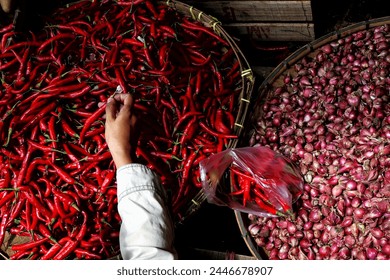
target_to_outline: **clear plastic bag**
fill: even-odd
[[[292,215],[292,204],[301,194],[303,190],[303,178],[298,169],[290,160],[266,147],[258,146],[232,149],[228,149],[222,152],[215,154],[200,162],[200,174],[202,183],[202,187],[208,202],[218,205],[225,206],[244,212],[266,217],[283,216]]]

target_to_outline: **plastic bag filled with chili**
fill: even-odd
[[[288,159],[266,147],[257,145],[253,147],[247,147],[231,149],[215,154],[200,162],[200,171],[202,183],[202,187],[208,202],[214,204],[222,206],[227,206],[235,210],[266,217],[285,216],[293,215],[293,204],[301,194],[303,190],[303,178],[296,166]]]

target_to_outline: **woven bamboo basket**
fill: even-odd
[[[244,131],[244,125],[249,107],[255,80],[252,70],[249,63],[242,52],[239,48],[234,40],[222,27],[220,22],[216,18],[201,11],[191,6],[179,1],[173,1],[167,0],[166,4],[187,16],[191,17],[194,20],[201,22],[204,26],[212,28],[215,33],[227,41],[234,52],[236,57],[240,64],[241,82],[240,86],[241,90],[238,100],[239,107],[236,115],[233,133],[239,137],[236,139],[231,139],[228,144],[227,148],[233,148],[237,146],[240,137]],[[183,223],[186,218],[195,213],[206,199],[205,193],[201,190],[181,209],[180,217],[182,218],[177,223]]]
[[[252,112],[251,119],[247,121],[251,124],[255,124],[262,115],[261,106],[267,98],[269,92],[283,84],[283,75],[289,73],[292,77],[296,72],[293,66],[303,58],[306,57],[314,57],[322,46],[360,31],[369,30],[382,25],[390,24],[390,16],[357,23],[343,28],[321,37],[305,45],[293,53],[275,68],[262,83],[256,91],[256,100],[254,100],[251,109]],[[242,236],[250,251],[256,259],[263,259],[267,258],[267,252],[262,248],[258,246],[248,231],[249,222],[248,214],[237,211],[235,211],[235,214]],[[248,126],[249,129],[244,132],[242,141],[239,145],[247,145],[249,140],[254,134],[254,128]]]

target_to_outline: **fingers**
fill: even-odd
[[[112,98],[115,100],[119,102],[119,103],[129,107],[132,108],[133,104],[133,98],[131,94],[123,93],[119,94],[117,94]]]
[[[106,119],[107,121],[111,121],[117,118],[130,118],[131,114],[131,111],[134,103],[133,98],[130,94],[123,93],[121,94],[117,94],[113,97],[111,97],[107,100],[106,111]]]

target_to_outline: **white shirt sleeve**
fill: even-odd
[[[122,221],[120,232],[120,248],[123,259],[153,259],[157,260],[176,259],[177,255],[173,245],[174,239],[174,229],[172,220],[169,212],[166,206],[166,195],[159,178],[151,169],[141,164],[134,163],[123,166],[117,170],[117,181],[118,211]]]

